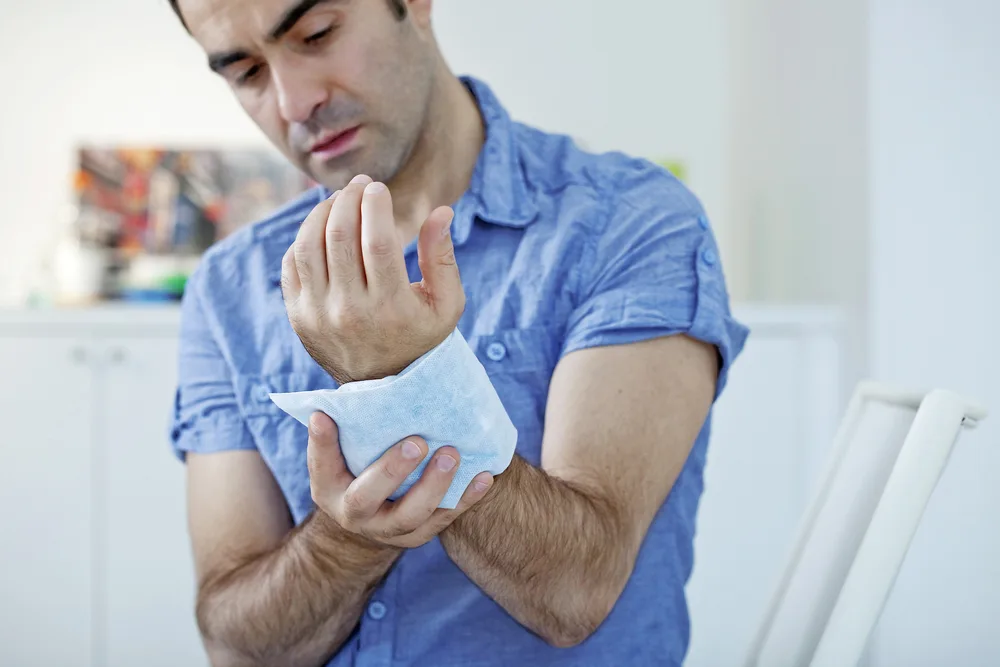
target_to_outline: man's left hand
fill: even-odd
[[[392,199],[386,186],[359,175],[344,189],[317,206],[302,224],[296,239],[284,257],[282,267],[282,290],[291,325],[311,356],[340,384],[394,375],[442,342],[454,330],[466,304],[449,231],[454,212],[446,206],[434,210],[421,227],[418,243],[418,259],[423,281],[410,284],[401,244],[394,220]]]
[[[484,499],[493,484],[493,476],[486,471],[476,475],[465,490],[455,509],[442,509],[438,507],[452,483],[460,462],[460,455],[454,447],[442,447],[436,451],[417,482],[398,500],[390,502],[389,498],[428,455],[428,444],[417,436],[410,437],[388,449],[380,458],[355,478],[347,467],[339,445],[339,433],[335,423],[324,413],[315,413],[310,420],[307,456],[312,497],[316,506],[343,529],[377,544],[398,548],[416,548],[430,541],[465,512]]]

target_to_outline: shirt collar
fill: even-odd
[[[468,239],[475,217],[488,223],[517,228],[526,226],[536,219],[538,210],[525,177],[513,121],[489,87],[483,82],[471,77],[461,77],[463,82],[473,95],[479,107],[485,129],[485,141],[475,167],[469,188],[456,205],[456,215],[452,230],[453,242],[460,246]]]

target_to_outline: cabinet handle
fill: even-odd
[[[126,362],[128,356],[126,350],[121,347],[113,347],[108,354],[108,359],[111,364],[116,365],[120,365]]]
[[[82,346],[77,346],[71,349],[70,356],[72,362],[78,365],[82,365],[88,363],[89,359],[89,355],[87,349]]]

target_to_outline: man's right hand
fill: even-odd
[[[282,291],[291,326],[312,358],[340,384],[395,375],[446,339],[456,326],[464,310],[466,300],[449,232],[454,213],[448,206],[435,209],[422,225],[418,238],[417,256],[422,278],[420,283],[410,283],[403,247],[395,221],[392,197],[384,184],[374,183],[366,176],[359,176],[334,196],[316,206],[300,227],[295,242],[289,247],[282,264]]]
[[[454,447],[443,447],[437,450],[417,483],[400,499],[392,501],[387,500],[427,456],[428,444],[420,437],[409,437],[392,447],[377,461],[355,478],[347,467],[340,449],[336,425],[326,414],[315,413],[309,423],[308,464],[313,500],[319,509],[347,531],[383,545],[399,548],[415,548],[428,542],[487,494],[493,482],[493,476],[487,472],[480,473],[472,481],[454,511],[437,508],[452,482],[460,461],[460,455]]]

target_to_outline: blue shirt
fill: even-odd
[[[474,79],[464,79],[479,104],[487,135],[467,192],[454,205],[453,240],[468,302],[458,326],[486,369],[518,432],[517,454],[539,466],[547,393],[553,370],[563,356],[584,348],[628,343],[682,333],[716,345],[721,363],[719,392],[748,332],[731,317],[719,253],[706,215],[696,198],[663,168],[619,154],[591,155],[581,151],[568,139],[513,122],[486,85]],[[550,665],[555,666],[681,665],[688,646],[689,622],[684,588],[692,569],[695,520],[710,429],[709,417],[669,497],[651,525],[627,587],[604,624],[579,647],[557,650],[524,628],[478,588],[451,562],[438,540],[404,553],[372,596],[358,628],[329,664],[337,667]],[[307,430],[269,401],[268,393],[332,388],[337,385],[307,354],[288,322],[280,288],[281,259],[309,211],[330,193],[321,188],[306,193],[269,219],[235,233],[209,250],[188,285],[183,302],[178,386],[171,435],[176,453],[257,450],[274,474],[297,524],[313,510],[306,459]],[[405,252],[411,280],[420,280],[414,243]]]

